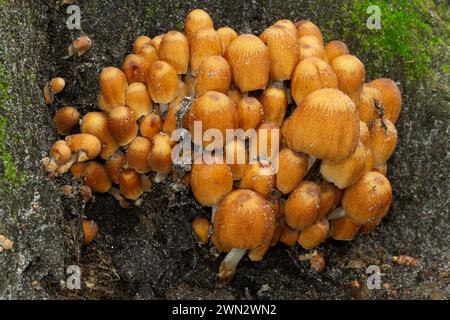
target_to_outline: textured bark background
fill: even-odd
[[[382,31],[369,31],[364,24],[368,16],[365,11],[371,1],[259,1],[223,0],[210,1],[78,0],[82,16],[82,31],[93,38],[94,46],[89,53],[78,59],[64,59],[68,44],[80,33],[66,28],[66,6],[59,6],[56,1],[0,0],[0,233],[15,241],[14,251],[0,253],[0,298],[108,298],[153,299],[157,298],[324,299],[344,298],[397,299],[417,298],[448,299],[450,295],[448,284],[449,258],[449,125],[448,4],[444,1],[395,1],[395,5],[385,1],[375,1],[382,9]],[[49,180],[40,168],[39,161],[57,138],[51,119],[57,108],[64,104],[74,105],[83,113],[96,109],[97,75],[104,66],[118,66],[131,48],[134,38],[141,34],[153,36],[172,29],[182,29],[185,15],[195,7],[204,8],[210,13],[217,27],[229,25],[239,32],[259,33],[279,18],[310,19],[320,26],[327,40],[342,38],[367,66],[369,80],[384,75],[399,81],[404,99],[403,109],[398,123],[399,145],[389,164],[389,176],[394,188],[394,201],[390,212],[375,232],[349,243],[329,241],[318,249],[327,262],[321,274],[310,270],[308,263],[298,261],[297,257],[306,252],[298,247],[290,248],[280,245],[270,250],[262,262],[254,263],[244,258],[235,278],[228,286],[218,286],[215,276],[222,257],[216,257],[209,246],[199,246],[191,231],[190,223],[195,216],[209,212],[196,204],[189,189],[176,193],[170,189],[170,181],[154,186],[141,207],[123,211],[110,196],[98,196],[84,209],[77,198],[63,198],[59,190],[63,184],[76,184],[67,177]],[[59,97],[61,101],[50,107],[44,104],[41,92],[45,81],[54,76],[63,76],[68,85]],[[101,235],[88,247],[80,247],[80,222],[83,216],[97,220]],[[82,290],[71,291],[61,287],[67,265],[79,265],[83,273]],[[373,263],[381,267],[384,286],[378,290],[367,290],[365,268]],[[417,258],[418,266],[401,266],[392,262],[392,256],[405,254]]]

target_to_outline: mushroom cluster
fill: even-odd
[[[143,193],[169,175],[175,182],[189,185],[197,202],[203,206],[212,208],[211,216],[199,216],[191,224],[200,242],[211,242],[218,251],[228,253],[220,266],[219,280],[230,280],[234,275],[239,261],[247,254],[251,261],[260,261],[270,247],[280,242],[290,246],[297,244],[308,250],[315,248],[329,237],[338,240],[353,240],[357,235],[370,233],[386,214],[392,200],[392,188],[386,176],[387,163],[397,144],[396,122],[399,116],[402,100],[398,86],[391,80],[383,78],[367,82],[364,64],[350,52],[345,43],[336,40],[325,44],[321,31],[312,21],[278,20],[259,35],[239,34],[230,27],[215,28],[211,18],[205,10],[195,9],[186,16],[184,32],[170,31],[152,38],[142,35],[135,40],[132,51],[124,60],[121,67],[108,67],[99,72],[99,110],[81,115],[73,106],[65,106],[57,111],[54,119],[58,134],[65,137],[53,145],[48,156],[42,160],[45,171],[55,176],[70,172],[93,193],[109,193],[124,207],[141,204]],[[182,167],[174,163],[174,133],[180,128],[195,136],[198,121],[203,139],[191,141],[192,150],[210,150],[208,159]],[[258,157],[252,160],[247,151],[250,139],[228,141],[204,137],[210,128],[225,136],[228,130],[255,130],[257,138],[268,133],[265,143],[258,143]],[[45,88],[46,100],[49,104],[63,86],[60,79]],[[269,174],[264,170],[267,158],[277,160],[277,170]],[[275,139],[281,147],[274,151],[268,147]],[[72,55],[82,52],[72,48]],[[73,132],[79,125],[80,133]]]

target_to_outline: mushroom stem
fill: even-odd
[[[112,187],[108,192],[110,194],[118,201],[119,201],[119,205],[123,208],[128,208],[129,206],[128,200],[127,202],[123,196],[122,196],[117,188]]]
[[[222,262],[220,267],[219,274],[219,280],[223,281],[227,281],[232,279],[234,277],[236,270],[236,268],[240,261],[246,253],[247,249],[242,249],[234,248],[228,253]]]
[[[216,205],[212,206],[211,222],[214,223],[215,215],[217,211],[218,207],[219,206]]]
[[[166,177],[168,175],[158,172],[157,172],[153,180],[155,183],[159,183],[163,181]]]
[[[307,172],[311,171],[310,170],[314,165],[317,159],[317,157],[311,156],[309,156],[308,159],[308,165]]]
[[[169,105],[167,104],[160,103],[159,106],[161,115],[164,117],[168,110]]]
[[[279,89],[283,89],[284,87],[284,81],[275,81],[272,83],[272,87],[279,88]]]
[[[339,207],[334,210],[327,216],[327,220],[331,221],[334,220],[341,218],[346,216],[347,213],[343,207]]]

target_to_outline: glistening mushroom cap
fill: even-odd
[[[190,66],[191,72],[194,76],[197,75],[198,70],[200,66],[208,57],[218,55],[223,55],[223,50],[222,43],[216,31],[210,28],[206,28],[198,31],[192,38],[190,44]]]
[[[91,190],[93,192],[103,193],[108,192],[112,185],[112,184],[106,169],[103,165],[95,161],[89,161],[86,166],[83,173],[84,184],[88,186]]]
[[[288,98],[285,89],[274,86],[268,86],[264,91],[260,98],[261,103],[263,107],[264,117],[264,121],[271,121],[275,123],[279,126],[281,126],[285,117],[288,104]]]
[[[355,223],[349,217],[346,216],[330,221],[330,233],[332,238],[336,240],[349,241],[353,240],[358,233],[361,226]]]
[[[276,188],[285,194],[289,194],[300,182],[304,178],[307,173],[308,169],[308,159],[306,155],[300,153],[296,153],[288,148],[283,148],[279,154],[279,167],[276,176]]]
[[[90,134],[82,133],[67,136],[65,140],[68,146],[71,150],[73,154],[78,154],[77,161],[80,162],[86,161],[92,159],[96,157],[100,154],[101,148],[101,144],[99,140],[96,136]]]
[[[160,59],[169,63],[173,66],[178,74],[186,74],[189,66],[189,43],[187,37],[183,33],[176,31],[170,31],[163,36],[159,47],[158,54]]]
[[[99,83],[101,94],[100,102],[100,106],[104,111],[108,112],[113,108],[117,106],[122,106],[126,104],[126,91],[128,84],[127,78],[125,74],[119,69],[114,67],[109,67],[102,70],[99,76]]]
[[[152,63],[150,70],[150,74],[148,80],[147,86],[150,93],[152,99],[155,103],[159,103],[168,104],[176,98],[178,94],[178,76],[175,69],[168,63],[164,61],[159,60]]]
[[[184,23],[184,32],[189,40],[190,41],[195,34],[200,30],[204,28],[214,28],[213,22],[211,18],[207,12],[201,9],[192,9],[186,17]]]
[[[365,68],[363,63],[356,57],[349,54],[339,56],[332,61],[331,62],[331,66],[337,77],[339,89],[349,96],[357,105],[365,79]]]
[[[236,31],[229,27],[222,27],[218,29],[217,28],[217,33],[222,42],[223,49],[223,53],[225,53],[226,49],[231,41],[232,41],[239,36],[238,35],[236,32]]]
[[[299,244],[305,249],[309,250],[316,247],[326,240],[329,230],[329,223],[327,219],[322,219],[300,232],[298,240]]]
[[[65,106],[57,111],[55,115],[54,120],[57,130],[58,134],[63,135],[68,135],[73,128],[78,124],[80,118],[80,114],[74,107],[70,106]]]
[[[148,76],[150,71],[151,63],[146,60],[142,55],[136,54],[129,54],[125,59],[122,65],[122,70],[125,74],[129,83],[139,82],[146,83]]]
[[[227,94],[230,86],[231,80],[231,69],[228,63],[222,56],[215,55],[207,58],[200,64],[196,78],[195,90],[198,97],[209,91],[215,91]]]
[[[297,22],[296,21],[295,25],[297,29],[298,36],[299,38],[305,36],[313,36],[317,38],[323,47],[324,42],[322,34],[318,26],[316,25],[312,22],[308,20],[301,20]]]
[[[146,173],[150,171],[150,166],[148,162],[148,158],[152,149],[152,143],[147,138],[141,137],[136,137],[130,144],[127,149],[126,154],[126,162],[129,168],[133,169],[142,174]]]
[[[152,111],[152,101],[150,97],[149,92],[147,88],[142,82],[136,82],[129,85],[127,89],[126,98],[126,106],[131,109],[134,113],[137,119],[138,119]]]
[[[108,126],[112,135],[120,146],[124,146],[128,144],[134,140],[137,135],[138,131],[137,120],[135,115],[133,111],[129,108],[123,106],[119,106],[111,110],[108,116]]]
[[[143,46],[147,45],[151,45],[152,41],[150,37],[143,35],[139,35],[135,40],[133,46],[133,53],[137,54],[142,50]]]
[[[344,42],[337,40],[336,40],[329,42],[325,47],[325,54],[327,58],[327,59],[331,64],[331,61],[335,59],[336,57],[350,53],[348,48],[346,44]]]
[[[135,171],[131,169],[123,170],[119,175],[119,189],[121,194],[127,199],[135,201],[143,194],[144,190],[142,183],[142,179],[140,174]]]
[[[323,45],[317,37],[311,36],[306,35],[299,38],[298,40],[300,56],[299,57],[299,61],[303,61],[305,59],[309,58],[314,57],[322,59],[326,59],[325,53]]]
[[[370,141],[369,145],[372,153],[373,159],[373,164],[375,167],[383,165],[390,158],[396,147],[397,143],[397,131],[394,125],[390,120],[381,118],[373,121],[371,125],[369,130],[370,136]]]
[[[256,129],[263,119],[264,111],[263,113],[263,108],[261,104],[256,98],[247,96],[240,99],[236,107],[238,119],[238,127],[246,131],[249,129]]]
[[[378,89],[380,96],[380,101],[384,111],[384,115],[386,119],[390,120],[394,124],[395,124],[399,116],[401,109],[402,101],[402,97],[399,89],[396,83],[390,79],[385,78],[381,78],[372,81],[367,84],[374,88]]]
[[[253,163],[245,165],[244,173],[241,179],[239,187],[242,189],[250,189],[258,193],[265,198],[271,193],[275,186],[275,175],[266,174],[261,170],[265,170],[258,161],[257,163]]]

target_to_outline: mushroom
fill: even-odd
[[[172,148],[174,143],[168,135],[162,132],[161,132],[152,137],[152,148],[147,160],[151,170],[155,171],[157,173],[154,179],[154,182],[158,183],[162,181],[171,170],[172,168]]]
[[[317,221],[321,220],[327,217],[331,210],[335,209],[338,204],[340,203],[343,191],[332,184],[326,181],[321,181],[317,184],[319,184],[321,192],[320,197],[320,204],[318,210],[318,216]]]
[[[377,219],[365,225],[363,225],[359,228],[358,233],[366,235],[370,233],[374,230],[375,230],[378,225],[380,224],[382,219]]]
[[[215,30],[210,28],[199,29],[191,39],[190,44],[190,66],[191,72],[195,77],[200,66],[208,57],[216,55],[223,55],[223,49],[221,40]]]
[[[249,129],[256,129],[263,119],[264,114],[262,105],[257,99],[253,97],[245,96],[240,99],[236,107],[238,119],[238,127],[246,131]]]
[[[276,188],[285,194],[289,194],[300,182],[307,174],[308,166],[308,157],[303,154],[294,152],[288,148],[284,147],[279,153],[279,166],[278,170],[276,174]]]
[[[151,45],[152,41],[153,40],[149,37],[145,35],[139,35],[135,40],[133,46],[133,53],[136,54],[140,53],[142,49],[145,45]]]
[[[261,162],[262,164],[267,165],[271,164],[276,165],[277,158],[280,144],[282,139],[280,129],[277,124],[271,121],[263,121],[258,127],[255,135],[250,140],[250,145],[251,151],[250,156],[250,160],[256,160],[253,153],[256,148],[257,151],[257,157]],[[255,144],[257,144],[255,149]]]
[[[98,227],[94,220],[83,220],[82,226],[83,232],[83,244],[86,245],[90,244],[97,236],[98,234]]]
[[[134,170],[130,169],[120,171],[119,178],[119,186],[120,194],[122,195],[127,199],[135,201],[139,199],[144,192],[144,188],[142,176]]]
[[[112,109],[118,106],[122,106],[126,105],[126,92],[128,84],[127,78],[125,74],[119,69],[114,67],[109,67],[102,70],[99,76],[99,83],[101,94],[99,98],[99,104],[102,110],[108,112]]]
[[[149,172],[151,168],[149,164],[148,159],[152,150],[152,145],[151,141],[144,137],[136,137],[129,145],[126,152],[126,161],[127,167],[133,169],[137,172],[143,174]]]
[[[93,44],[92,40],[87,36],[86,35],[82,35],[74,40],[68,48],[68,56],[71,57],[75,55],[79,57],[83,55],[88,51],[90,50]]]
[[[353,100],[356,105],[358,104],[360,95],[362,90],[365,78],[365,68],[363,63],[356,57],[347,53],[346,55],[342,55],[336,58],[331,62],[331,66],[337,77],[339,89],[349,96]]]
[[[226,162],[230,167],[232,174],[234,180],[240,180],[244,174],[245,166],[248,162],[248,155],[245,143],[246,142],[242,140],[237,138],[227,143],[225,148]]]
[[[184,23],[184,32],[190,42],[194,35],[200,30],[206,28],[214,28],[213,22],[211,18],[207,12],[201,9],[192,9],[186,17]]]
[[[387,176],[387,165],[386,163],[380,166],[376,166],[372,168],[372,171],[375,171],[380,173],[384,175],[385,176]]]
[[[45,103],[48,105],[53,103],[54,99],[54,95],[58,94],[59,93],[64,89],[65,85],[65,81],[64,79],[60,77],[56,77],[46,83],[43,90]]]
[[[73,128],[78,124],[80,118],[80,114],[74,107],[70,106],[65,106],[57,111],[55,115],[54,120],[58,134],[61,135],[68,135]]]
[[[330,63],[337,57],[343,55],[350,54],[349,50],[347,46],[344,42],[337,40],[336,40],[329,42],[325,47],[325,54],[328,61]]]
[[[369,145],[372,153],[373,159],[373,165],[376,167],[384,165],[391,156],[395,149],[397,144],[397,131],[394,125],[390,120],[386,119],[377,119],[372,122],[369,130],[370,134],[370,141]]]
[[[158,35],[153,38],[151,44],[155,49],[158,54],[159,54],[159,48],[163,38],[165,36],[164,32],[163,34]]]
[[[360,229],[361,226],[355,223],[348,217],[344,216],[334,220],[330,221],[330,234],[333,239],[337,240],[350,241],[354,239]]]
[[[380,117],[380,111],[381,105],[379,105],[380,97],[379,90],[366,84],[364,84],[356,106],[359,114],[360,120],[364,122],[368,126],[370,126],[370,123],[377,118]]]
[[[344,159],[350,156],[356,149],[359,137],[359,120],[356,108],[354,104],[350,98],[340,91],[335,89],[320,89],[308,95],[294,111],[292,115],[286,123],[283,129],[283,135],[289,148],[295,151],[299,151],[321,159],[327,159],[336,161]]]
[[[230,88],[227,94],[228,97],[237,105],[239,102],[243,97],[241,91],[232,84],[231,84]]]
[[[216,30],[219,37],[221,40],[223,49],[223,53],[225,53],[226,49],[231,42],[238,37],[238,33],[237,35],[236,31],[229,27],[222,27]]]
[[[325,53],[323,45],[317,37],[309,35],[304,35],[306,36],[302,36],[298,39],[299,51],[300,55],[299,56],[299,61],[303,61],[305,59],[309,58],[314,57],[322,59],[326,59]]]
[[[260,36],[260,39],[265,43],[269,50],[270,64],[270,78],[274,81],[279,81],[290,80],[294,69],[299,61],[299,49],[297,37],[287,28],[280,24],[276,24],[266,29]]]
[[[89,161],[86,165],[83,174],[83,180],[84,184],[90,188],[92,192],[105,193],[109,191],[112,185],[112,183],[105,166],[95,161]]]
[[[369,147],[370,139],[370,135],[369,130],[365,122],[361,121],[359,122],[360,126],[360,142],[367,148]]]
[[[399,116],[401,109],[402,101],[402,97],[399,89],[395,82],[389,79],[384,78],[380,78],[372,81],[368,83],[369,86],[378,89],[380,95],[379,98],[384,111],[384,117],[389,120],[394,124],[395,124]]]
[[[293,229],[285,224],[286,223],[283,223],[281,228],[281,232],[279,241],[284,244],[291,247],[295,245],[297,243],[299,236],[299,230]]]
[[[77,162],[82,162],[93,159],[99,155],[101,150],[101,144],[98,138],[92,134],[80,133],[78,134],[70,135],[65,138],[65,141],[72,152],[72,158]]]
[[[150,114],[143,116],[140,120],[139,127],[139,131],[142,136],[150,140],[158,133],[160,132],[163,126],[163,122],[161,117],[156,113],[155,112],[151,112]],[[166,122],[168,117],[166,115]],[[164,125],[165,127],[165,123],[164,121]]]
[[[308,20],[303,20],[296,22],[295,25],[297,29],[298,37],[300,38],[304,36],[313,36],[317,38],[322,46],[324,45],[324,42],[322,34],[320,30],[317,25]]]
[[[334,72],[331,68],[330,65],[321,59],[314,57],[310,57],[300,62],[296,67],[293,73],[291,83],[291,94],[297,106],[301,103],[303,99],[313,92],[325,88],[331,88],[338,89],[338,83],[337,78]]]
[[[318,212],[320,205],[320,186],[313,182],[304,180],[300,183],[290,194],[285,203],[284,212],[285,223],[290,227],[297,230],[304,230],[313,224],[317,220]]]
[[[142,47],[138,53],[140,55],[151,65],[153,62],[159,60],[158,53],[157,51],[152,45],[148,44]]]
[[[233,278],[236,271],[237,265],[248,249],[252,249],[257,248],[265,244],[270,244],[275,228],[275,216],[269,202],[256,193],[250,190],[244,189],[232,192],[221,201],[216,212],[214,220],[214,233],[218,240],[222,245],[231,249],[222,262],[220,267],[219,278],[222,282]]]
[[[158,54],[160,59],[169,63],[173,66],[178,74],[186,74],[188,70],[190,57],[189,52],[189,43],[187,37],[183,33],[176,31],[170,31],[163,36],[159,47]]]
[[[260,101],[263,107],[264,118],[265,122],[270,121],[275,123],[279,126],[281,126],[285,117],[288,104],[288,100],[286,92],[284,88],[277,87],[272,85],[266,88],[260,98]]]
[[[113,183],[118,184],[119,184],[119,177],[126,163],[126,158],[124,154],[120,151],[118,151],[112,155],[106,162],[105,167],[107,171],[108,175]]]
[[[279,25],[283,26],[284,27],[288,30],[297,38],[298,38],[298,34],[297,29],[295,25],[291,20],[285,19],[279,19],[281,20],[277,20],[274,24],[274,26]]]
[[[301,231],[298,239],[298,243],[305,249],[309,250],[316,247],[326,240],[329,230],[329,223],[327,219],[319,220],[312,225]]]
[[[229,44],[225,53],[225,57],[230,65],[232,71],[234,83],[242,92],[247,92],[266,88],[267,86],[269,78],[270,68],[270,55],[269,50],[263,42],[256,36],[249,34],[242,34],[235,39]]]
[[[93,135],[97,137],[101,144],[102,148],[99,156],[103,159],[107,159],[116,152],[119,146],[112,134],[108,125],[108,116],[101,112],[88,112],[83,118],[80,128],[81,132],[84,133]]]
[[[151,65],[142,55],[136,54],[129,54],[124,60],[122,66],[122,70],[125,74],[127,78],[129,85],[135,82],[139,82],[146,83],[148,76],[150,71]]]
[[[197,217],[193,220],[192,225],[192,227],[195,234],[200,242],[204,244],[208,243],[209,238],[210,224],[208,219],[204,217]]]
[[[148,81],[147,86],[153,101],[160,104],[160,110],[162,114],[167,110],[167,105],[177,97],[178,93],[178,77],[175,68],[168,63],[164,61],[159,60],[152,63],[150,71],[150,75]]]
[[[152,105],[152,101],[150,97],[149,92],[147,88],[142,82],[136,82],[129,85],[127,89],[126,96],[126,106],[131,109],[134,113],[137,119],[139,119],[143,116],[148,115],[151,110],[153,109]]]
[[[262,197],[266,198],[271,193],[275,186],[275,175],[268,175],[263,171],[264,169],[259,162],[255,163],[246,164],[243,175],[241,179],[239,187],[242,189],[250,189],[259,193]]]
[[[116,107],[110,111],[107,117],[107,121],[109,129],[112,135],[119,145],[120,146],[126,146],[136,138],[138,132],[138,128],[135,115],[133,111],[129,108],[122,106],[118,106],[120,107]]]
[[[46,157],[41,160],[41,162],[46,172],[54,174],[54,173],[58,174],[67,172],[73,162],[70,163],[68,167],[63,166],[72,159],[72,151],[64,140],[57,140],[53,145],[50,151],[50,157]]]
[[[83,177],[84,171],[87,165],[87,162],[80,162],[74,164],[70,167],[70,171],[74,179],[82,179]]]
[[[195,89],[196,95],[200,96],[209,91],[215,91],[227,94],[230,86],[231,80],[231,69],[227,61],[221,56],[214,55],[208,57],[200,64],[196,78]]]

